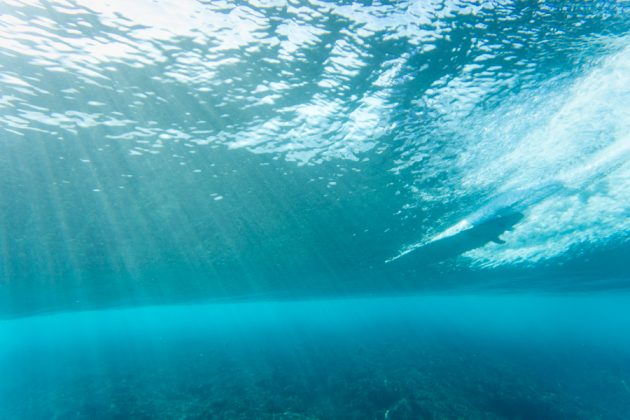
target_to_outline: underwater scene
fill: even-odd
[[[417,0],[385,1],[297,0],[4,0],[0,2],[0,420],[97,419],[630,419],[630,1]]]

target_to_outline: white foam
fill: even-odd
[[[507,243],[503,245],[490,244],[466,254],[482,266],[493,266],[518,262],[535,262],[557,256],[581,244],[597,245],[624,235],[630,230],[630,105],[630,47],[626,47],[605,59],[587,74],[576,80],[567,90],[559,83],[556,92],[548,86],[541,92],[542,98],[523,97],[523,102],[496,111],[486,120],[495,128],[487,133],[483,141],[471,142],[472,150],[467,151],[468,157],[460,162],[462,171],[465,175],[460,186],[471,190],[482,188],[497,190],[534,187],[542,182],[559,181],[567,187],[564,193],[553,195],[528,209],[525,218],[514,230],[503,235]],[[528,110],[528,101],[535,105]]]

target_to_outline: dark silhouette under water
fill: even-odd
[[[532,206],[556,194],[569,191],[562,183],[555,181],[533,187],[510,190],[497,195],[486,204],[456,224],[443,231],[426,242],[401,253],[387,262],[388,266],[399,269],[418,267],[436,263],[456,257],[464,253],[483,246],[491,242],[501,244],[506,243],[499,237],[504,233],[514,228],[525,216],[525,212]]]
[[[390,261],[389,264],[398,268],[417,267],[439,262],[456,257],[464,253],[483,246],[491,242],[498,243],[506,243],[500,239],[500,235],[511,229],[524,218],[524,214],[519,212],[515,212],[501,215],[464,230],[456,234],[432,241],[410,252]]]

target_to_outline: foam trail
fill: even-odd
[[[630,186],[630,98],[630,47],[626,47],[607,57],[585,75],[574,80],[568,89],[560,82],[540,90],[534,101],[531,94],[525,94],[520,102],[513,102],[480,119],[484,123],[471,134],[482,138],[470,139],[470,131],[464,134],[467,149],[461,162],[460,196],[473,195],[480,190],[498,191],[487,202],[452,225],[415,244],[403,248],[391,261],[430,244],[459,235],[508,209],[525,214],[524,219],[502,237],[508,244],[489,244],[465,253],[476,265],[491,266],[524,262],[530,263],[554,257],[585,241],[595,244],[602,244],[617,237],[629,228],[627,220],[630,207],[630,198],[627,193]],[[617,41],[621,45],[630,43],[630,37]],[[525,196],[519,200],[519,192]]]
[[[574,194],[562,195],[532,208],[529,216],[510,236],[507,248],[489,246],[487,250],[477,250],[469,255],[490,266],[519,261],[536,261],[556,256],[582,243],[601,244],[614,239],[628,229],[630,175],[629,171],[630,131],[630,46],[602,61],[600,66],[575,83],[560,108],[543,126],[523,138],[518,146],[495,164],[495,170],[502,166],[503,174],[517,173],[512,183],[531,182],[551,176],[573,190]]]

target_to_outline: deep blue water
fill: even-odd
[[[630,7],[625,1],[422,1],[374,2],[255,0],[248,1],[142,0],[7,0],[0,4],[0,419],[148,418],[395,419],[438,418],[626,418],[630,408]]]
[[[204,306],[151,307],[133,309],[70,313],[9,321],[1,324],[0,418],[78,418],[85,419],[132,418],[265,418],[274,419],[347,418],[411,419],[424,418],[511,418],[528,419],[625,418],[630,406],[630,296],[606,295],[595,296],[443,296],[383,299],[224,304]]]

